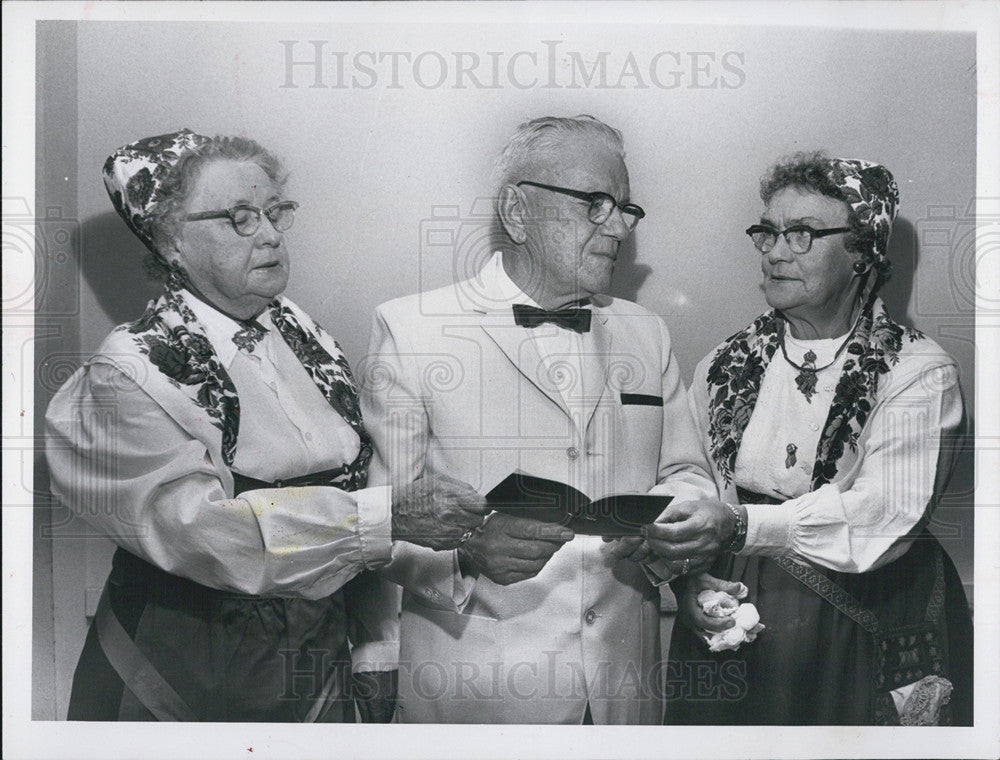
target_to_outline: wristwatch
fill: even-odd
[[[747,522],[742,511],[732,504],[726,503],[726,507],[733,513],[736,522],[732,533],[723,546],[724,550],[731,553],[737,553],[742,550],[745,544],[747,533]]]

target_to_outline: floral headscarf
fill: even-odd
[[[839,462],[847,447],[854,451],[861,432],[875,403],[879,380],[898,362],[904,339],[910,343],[926,339],[921,332],[897,324],[888,315],[880,299],[876,299],[865,306],[856,329],[846,348],[847,356],[817,448],[812,476],[813,490],[835,479]],[[732,336],[719,348],[710,365],[707,378],[710,399],[708,409],[710,453],[718,471],[727,486],[732,483],[743,434],[751,418],[766,369],[777,351],[784,327],[783,319],[777,311],[772,310],[757,318],[750,326]]]
[[[165,177],[187,152],[209,143],[211,139],[186,129],[177,132],[142,139],[120,148],[109,156],[103,167],[104,183],[115,209],[134,233],[141,239],[150,250],[155,252],[151,232],[148,227],[150,213],[158,201],[158,192]]]
[[[221,432],[221,452],[225,466],[233,466],[240,426],[241,408],[236,388],[197,318],[177,291],[168,289],[157,301],[151,302],[140,319],[120,326],[113,332],[132,350],[136,350],[196,408],[206,414],[210,423]],[[350,491],[364,486],[368,463],[372,453],[370,440],[364,428],[354,378],[339,345],[314,321],[289,301],[279,296],[268,305],[268,312],[279,333],[332,408],[356,431],[362,443],[355,462],[346,464],[336,476],[338,486]]]
[[[878,285],[888,279],[890,267],[887,257],[888,242],[893,224],[898,211],[899,197],[898,187],[891,173],[883,166],[860,159],[835,159],[829,159],[827,176],[840,190],[861,224],[871,229],[874,234],[874,244],[871,252],[871,261],[876,271]]]

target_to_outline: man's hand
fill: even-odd
[[[618,560],[628,560],[640,564],[656,559],[655,555],[643,537],[626,536],[618,538],[610,538],[606,537],[602,540],[607,544],[604,548],[608,555]]]
[[[565,543],[574,537],[573,531],[557,524],[541,522],[497,513],[492,515],[459,549],[459,556],[462,563],[500,585],[507,585],[533,577],[538,574],[556,551]]]
[[[392,521],[392,539],[403,540],[438,550],[452,549],[458,546],[466,533],[482,524],[483,518],[490,510],[484,498],[464,482],[445,476],[419,478],[410,484],[393,488]]]
[[[685,578],[678,587],[678,620],[700,636],[727,629],[733,626],[734,622],[731,616],[721,618],[708,616],[702,610],[697,600],[698,594],[705,589],[724,591],[734,596],[739,594],[741,583],[721,580],[705,572]]]
[[[712,564],[722,545],[732,534],[736,525],[735,515],[724,503],[713,500],[700,500],[671,504],[664,513],[661,521],[645,526],[646,541],[650,548],[657,556],[670,561],[690,560],[689,572],[708,568]]]

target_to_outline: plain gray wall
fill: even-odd
[[[75,25],[75,49],[57,36],[39,36],[39,58],[62,62],[56,73],[76,72],[75,82],[39,82],[39,87],[76,88],[73,106],[57,99],[39,141],[39,162],[59,146],[75,148],[76,166],[66,166],[65,182],[76,182],[80,284],[79,349],[90,353],[115,324],[137,317],[153,290],[141,280],[141,245],[113,212],[99,175],[107,154],[128,141],[185,127],[206,134],[246,134],[281,155],[291,174],[288,196],[302,203],[295,227],[286,235],[293,271],[287,294],[333,333],[354,365],[365,355],[372,309],[386,299],[447,283],[469,272],[487,220],[481,215],[493,159],[516,124],[537,115],[590,113],[620,129],[625,137],[633,200],[648,212],[617,265],[614,290],[665,316],[687,381],[699,358],[766,308],[759,286],[759,258],[742,231],[759,217],[758,179],[773,160],[794,150],[823,149],[836,156],[872,159],[890,167],[900,187],[901,208],[890,250],[897,273],[884,295],[895,317],[928,333],[958,360],[968,410],[973,411],[974,349],[973,254],[969,208],[975,197],[976,62],[974,34],[751,27],[472,25],[153,23],[92,22]],[[423,87],[403,62],[397,87],[390,86],[388,62],[377,66],[375,87],[317,88],[308,67],[295,68],[288,88],[285,40],[297,61],[312,58],[311,40],[324,40],[324,84],[336,85],[335,52],[349,65],[357,52],[424,54]],[[935,526],[971,591],[973,456],[963,456]],[[455,51],[479,55],[478,79],[488,81],[491,51],[501,63],[500,87],[455,87]],[[428,229],[454,228],[457,251],[428,245]],[[603,61],[608,77],[585,85],[577,64]],[[537,66],[522,54],[511,81],[505,66],[519,50],[536,56]],[[449,79],[435,86],[437,54],[444,55]],[[631,55],[640,73],[615,86]],[[659,57],[661,89],[648,76],[649,63]],[[55,543],[54,556],[79,553],[78,545]],[[551,49],[558,88],[545,87]],[[81,625],[53,635],[80,640]],[[40,188],[39,205],[58,188]],[[354,69],[362,85],[372,80]],[[535,86],[517,87],[537,75]]]

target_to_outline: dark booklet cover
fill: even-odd
[[[653,522],[665,509],[673,497],[664,495],[632,494],[612,495],[593,502],[578,490],[566,484],[514,471],[486,495],[487,502],[496,512],[567,526],[577,534],[616,537],[641,535],[641,526]]]

